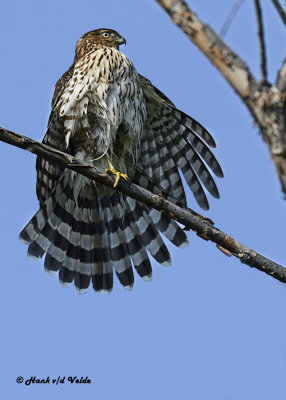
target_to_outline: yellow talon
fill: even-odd
[[[120,179],[121,178],[125,179],[126,180],[128,179],[127,175],[116,170],[113,166],[109,160],[107,160],[108,165],[108,169],[106,169],[106,172],[110,172],[114,174],[116,177],[114,185],[115,188],[117,186]]]

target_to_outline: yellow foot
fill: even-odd
[[[115,169],[109,160],[107,160],[108,165],[108,169],[106,169],[106,172],[110,172],[114,174],[116,177],[115,184],[114,182],[114,187],[116,187],[117,186],[120,179],[121,178],[125,179],[126,180],[128,179],[126,174],[120,172],[116,170]]]

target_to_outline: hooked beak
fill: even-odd
[[[125,38],[121,37],[117,39],[116,40],[116,44],[119,45],[124,45],[122,44],[126,45],[126,41]]]

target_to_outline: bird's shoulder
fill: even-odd
[[[138,73],[140,82],[143,91],[146,102],[153,103],[159,103],[161,106],[165,104],[172,105],[170,106],[175,107],[174,103],[161,91],[155,86],[151,83],[151,81],[142,75]]]
[[[75,64],[73,63],[70,67],[61,77],[56,83],[52,100],[52,109],[54,109],[59,99],[62,95],[67,85],[67,84],[72,77],[73,76],[74,68]]]

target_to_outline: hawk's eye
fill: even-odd
[[[105,32],[103,34],[102,32],[102,36],[105,38],[107,38],[111,35],[109,33]]]

